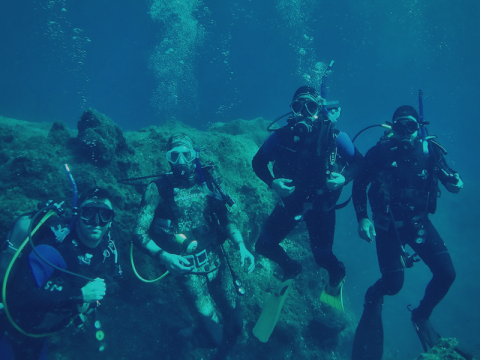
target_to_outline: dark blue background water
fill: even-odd
[[[441,209],[435,220],[452,252],[459,276],[452,290],[434,315],[440,332],[479,347],[475,334],[480,334],[477,285],[479,274],[476,217],[478,213],[478,126],[480,18],[480,2],[471,0],[376,1],[286,1],[216,0],[172,2],[153,21],[149,2],[135,0],[125,1],[37,1],[18,0],[0,2],[0,115],[30,121],[63,121],[73,128],[83,109],[93,107],[109,116],[125,130],[134,130],[175,118],[197,128],[204,128],[211,122],[262,117],[272,119],[286,112],[295,89],[304,83],[301,74],[311,72],[313,63],[335,60],[334,71],[328,79],[329,99],[341,101],[343,112],[338,126],[352,135],[365,126],[388,120],[397,106],[417,103],[418,88],[425,91],[425,119],[431,121],[430,132],[440,136],[440,141],[450,152],[449,161],[464,177],[467,189],[457,198],[447,194],[441,201]],[[338,220],[347,227],[339,232],[337,250],[345,260],[349,273],[346,292],[356,315],[360,315],[365,289],[379,276],[374,250],[356,237],[353,211],[349,208]],[[402,359],[412,358],[421,350],[411,328],[405,305],[419,300],[429,276],[428,270],[420,264],[407,277],[407,283],[401,294],[386,301],[385,314],[386,343]],[[380,137],[377,130],[360,137],[357,146],[365,152]],[[171,31],[180,22],[181,27]]]

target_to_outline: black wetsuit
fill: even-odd
[[[79,315],[78,306],[83,304],[83,296],[81,290],[88,282],[88,280],[63,273],[55,269],[50,276],[43,276],[44,270],[37,271],[35,276],[32,267],[31,261],[32,252],[27,246],[24,251],[25,256],[17,260],[21,263],[17,274],[9,278],[6,297],[9,311],[18,326],[27,333],[42,334],[58,331],[65,327]],[[56,218],[50,220],[42,226],[34,238],[37,250],[41,248],[49,250],[54,249],[55,255],[51,251],[44,257],[55,264],[61,256],[67,270],[94,279],[98,277],[105,280],[107,288],[107,295],[115,292],[119,288],[115,278],[118,273],[118,268],[115,262],[114,245],[107,234],[97,248],[88,248],[78,240],[75,229],[60,243],[56,242],[56,237],[50,227],[56,228],[60,226],[67,227]],[[3,336],[0,347],[5,353],[0,353],[0,358],[10,359],[7,354],[12,350],[16,360],[35,360],[47,358],[47,342],[45,337],[38,338],[28,337],[19,332],[11,324],[3,311],[0,317],[0,332]],[[93,256],[86,256],[87,253]]]
[[[341,173],[348,184],[359,171],[364,158],[355,147],[346,133],[335,130],[325,131],[323,136],[319,128],[315,128],[305,140],[299,139],[293,129],[288,125],[272,133],[254,157],[252,164],[256,175],[270,187],[274,179],[281,178],[294,180],[286,186],[295,186],[294,192],[281,200],[267,220],[256,244],[256,252],[280,264],[286,276],[295,275],[301,270],[298,262],[292,260],[279,244],[294,228],[302,220],[306,222],[310,238],[311,249],[317,264],[329,272],[331,285],[336,285],[345,275],[345,269],[343,265],[332,252],[335,228],[335,206],[340,196],[342,188],[333,191],[326,189],[326,179],[330,172]],[[274,178],[268,168],[269,162],[275,162],[273,169]],[[310,210],[304,212],[305,206],[311,206]],[[302,219],[298,218],[303,213]]]
[[[353,187],[353,199],[358,221],[367,218],[367,187],[371,183],[368,195],[372,211],[376,234],[377,255],[382,276],[366,293],[364,312],[355,336],[353,359],[380,359],[383,348],[383,332],[381,324],[381,307],[384,295],[395,295],[401,290],[404,280],[404,270],[410,260],[405,253],[404,246],[408,244],[432,271],[433,277],[428,286],[418,308],[413,310],[412,320],[425,320],[429,318],[434,308],[444,298],[455,278],[455,272],[451,258],[444,242],[429,219],[427,214],[435,212],[439,193],[438,180],[445,184],[453,178],[454,171],[447,165],[439,145],[429,142],[429,155],[424,155],[421,141],[416,143],[412,151],[404,152],[392,139],[383,139],[368,151],[365,157],[365,165],[360,175],[355,179]],[[370,343],[373,338],[378,342]]]

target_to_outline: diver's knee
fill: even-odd
[[[404,283],[404,272],[402,271],[396,271],[387,274],[382,277],[384,286],[385,294],[386,295],[392,296],[398,294],[402,288]]]
[[[453,284],[456,278],[456,272],[452,265],[450,268],[444,270],[441,274],[438,275],[442,277],[442,283],[447,284],[450,286]]]
[[[255,251],[261,255],[264,256],[269,253],[269,250],[271,250],[271,246],[269,241],[269,237],[266,233],[262,232],[259,237],[255,245]]]
[[[203,320],[206,332],[210,341],[210,346],[214,348],[218,348],[222,342],[223,340],[223,331],[222,326],[211,318],[209,317],[204,317]]]

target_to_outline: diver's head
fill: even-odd
[[[404,150],[409,150],[413,149],[415,143],[419,138],[419,116],[417,111],[411,106],[407,105],[403,105],[396,109],[393,115],[392,120],[392,127],[394,138],[400,145]]]
[[[291,108],[294,116],[297,121],[303,121],[312,122],[318,119],[320,109],[320,105],[319,101],[321,98],[317,91],[313,87],[307,86],[303,86],[298,88],[293,97],[291,105]]]
[[[193,173],[195,166],[196,151],[193,147],[193,142],[185,133],[180,133],[171,136],[168,141],[166,157],[171,167],[174,176],[180,180],[188,180]]]
[[[114,213],[112,204],[110,199],[111,197],[110,193],[105,189],[99,187],[95,187],[87,190],[80,196],[79,201],[78,218],[76,224],[76,231],[80,241],[86,246],[90,248],[94,248],[98,246],[104,236],[108,231],[114,218]]]

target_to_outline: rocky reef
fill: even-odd
[[[161,174],[171,170],[164,155],[169,135],[179,132],[187,133],[201,150],[201,162],[215,162],[222,177],[226,190],[237,203],[230,210],[238,222],[247,246],[252,252],[262,224],[275,205],[276,197],[255,175],[251,166],[251,160],[267,136],[267,122],[260,118],[251,121],[237,120],[227,124],[216,123],[207,131],[201,131],[177,122],[170,122],[132,132],[123,132],[110,118],[90,108],[81,115],[77,130],[68,129],[63,123],[37,124],[0,117],[0,200],[0,238],[5,239],[9,227],[17,216],[31,210],[51,199],[57,202],[64,201],[67,208],[71,201],[71,188],[62,165],[68,163],[80,191],[95,184],[106,188],[112,193],[116,216],[117,242],[124,274],[122,289],[115,297],[104,299],[98,313],[102,320],[106,346],[100,355],[92,320],[87,321],[85,332],[77,332],[73,327],[53,336],[50,345],[51,359],[84,359],[85,355],[105,359],[141,359],[158,358],[165,352],[178,329],[191,326],[195,321],[172,276],[150,285],[140,282],[133,273],[130,263],[130,246],[135,214],[138,210],[145,185],[155,178],[148,178],[131,181],[125,179]],[[299,277],[285,304],[280,320],[268,343],[262,344],[251,334],[263,304],[274,290],[281,272],[277,266],[264,258],[256,256],[257,263],[255,272],[248,276],[240,267],[238,253],[234,246],[226,243],[226,250],[235,271],[245,285],[246,294],[243,298],[244,330],[231,356],[232,359],[311,359],[320,360],[349,359],[356,320],[348,308],[344,314],[317,301],[326,281],[326,273],[315,265],[305,233],[306,229],[300,225],[283,243],[292,257],[302,261],[305,275]],[[139,251],[134,249],[134,259],[138,270],[145,278],[154,278],[163,272],[156,262]],[[453,348],[443,345],[441,353],[422,355],[419,359],[452,359]],[[190,353],[193,359],[208,359],[212,350],[192,347]]]

